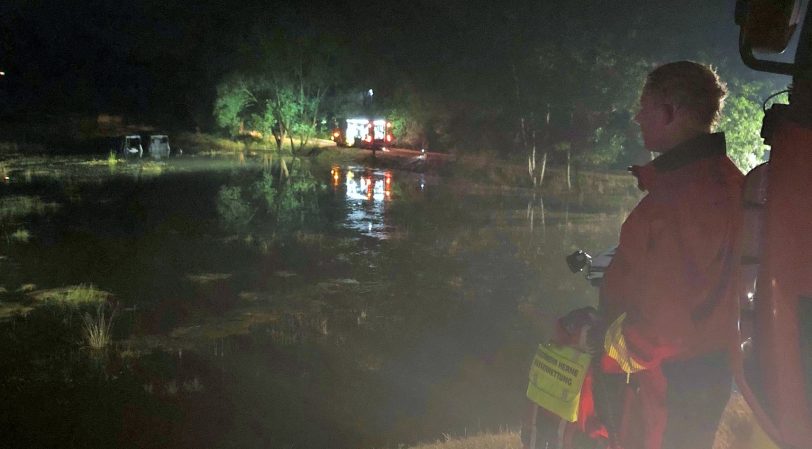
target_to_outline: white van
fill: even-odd
[[[170,156],[171,151],[167,135],[151,135],[149,139],[149,153],[153,158],[158,159]]]

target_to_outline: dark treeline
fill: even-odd
[[[733,1],[642,2],[630,0],[574,0],[559,2],[530,0],[484,1],[273,2],[250,0],[240,2],[92,1],[87,2],[11,0],[0,7],[0,69],[8,73],[0,81],[0,108],[7,114],[107,113],[189,129],[215,131],[234,136],[248,129],[284,129],[286,137],[308,138],[330,126],[331,119],[356,114],[384,115],[394,120],[401,143],[443,150],[486,151],[522,157],[535,154],[537,167],[546,161],[619,166],[631,160],[640,148],[631,119],[644,73],[658,62],[687,58],[715,64],[731,86],[731,106],[741,109],[725,131],[745,135],[730,126],[757,114],[758,100],[779,87],[774,79],[756,78],[742,66],[736,53],[737,31],[733,22]],[[758,144],[742,136],[746,154],[761,155]],[[375,97],[363,96],[371,88]]]

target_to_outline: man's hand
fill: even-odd
[[[567,333],[567,334],[575,336],[585,328],[590,326],[594,323],[599,320],[599,315],[597,310],[593,307],[589,306],[573,310],[558,320],[559,324]]]
[[[590,326],[585,329],[583,340],[585,341],[583,345],[585,352],[586,352],[594,356],[602,354],[604,350],[604,346],[605,338],[608,326],[606,324],[604,320],[598,320]]]
[[[577,339],[576,347],[582,351],[594,355],[602,352],[604,345],[604,337],[607,328],[600,316],[597,310],[593,307],[585,307],[571,311],[565,316],[559,319],[559,324],[567,334]]]

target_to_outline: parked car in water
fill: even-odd
[[[143,154],[143,149],[140,135],[127,135],[119,138],[119,142],[117,150],[118,154],[125,157],[131,156],[132,157],[141,157]]]
[[[167,135],[151,135],[149,139],[149,153],[153,158],[158,159],[170,156],[171,152],[168,137]]]

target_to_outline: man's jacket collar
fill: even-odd
[[[629,168],[638,181],[638,187],[642,190],[649,190],[658,174],[676,170],[701,159],[717,156],[726,155],[726,145],[724,133],[720,133],[704,134],[688,140],[659,156],[644,166],[633,166]]]
[[[726,145],[724,133],[703,134],[680,144],[654,159],[651,163],[658,171],[663,172],[675,170],[696,161],[707,157],[725,155],[726,151]]]

